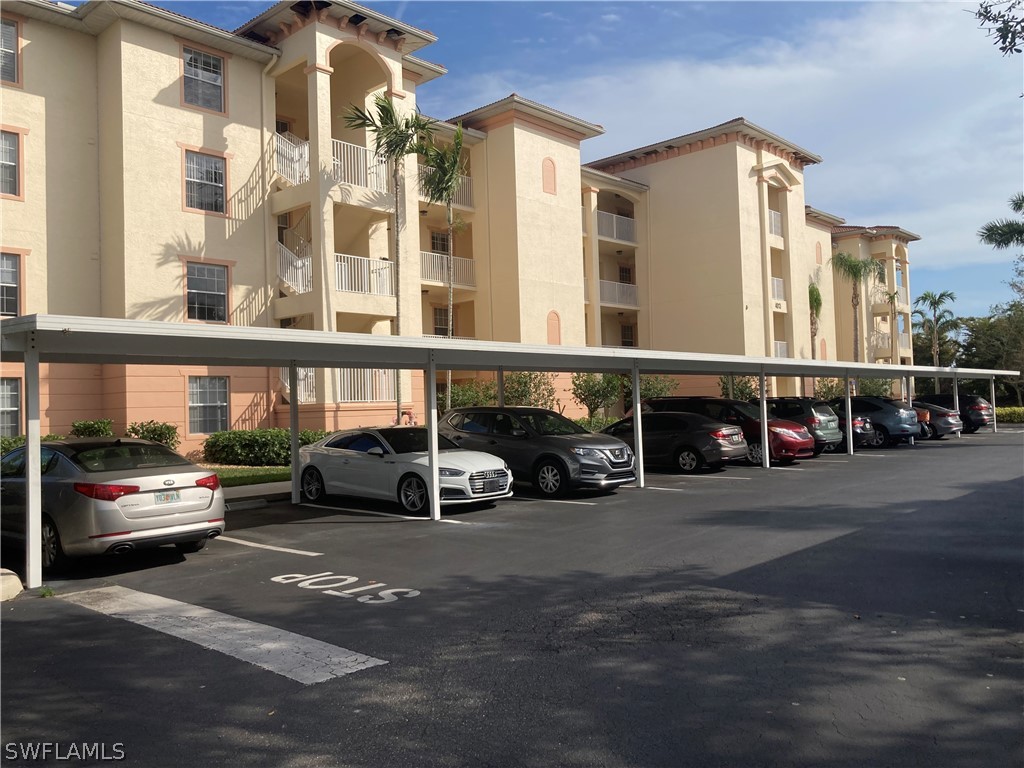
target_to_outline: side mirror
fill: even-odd
[[[384,451],[382,447],[377,446],[368,450],[366,454],[379,457],[384,457]]]
[[[520,428],[513,428],[510,433],[512,437],[522,438],[528,437],[526,431]]]

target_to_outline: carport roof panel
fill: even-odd
[[[631,372],[635,361],[645,373],[714,374],[728,373],[754,375],[763,371],[768,375],[841,377],[848,374],[870,377],[930,376],[972,378],[1019,375],[1017,371],[903,366],[662,351],[627,348],[569,347],[474,340],[403,337],[283,329],[53,315],[29,315],[0,321],[3,360],[20,363],[26,350],[34,346],[41,362],[254,366],[349,367],[369,367],[425,369],[432,358],[438,369],[493,370],[502,367],[512,370]]]

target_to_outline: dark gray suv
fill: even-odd
[[[551,497],[561,495],[570,487],[586,486],[603,489],[613,489],[636,480],[633,451],[622,441],[609,435],[591,433],[560,414],[546,409],[529,407],[466,407],[453,409],[440,420],[438,431],[463,448],[490,453],[504,460],[516,478],[532,481],[541,494]]]

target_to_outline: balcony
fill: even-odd
[[[309,180],[309,150],[308,141],[303,140],[290,133],[284,134],[275,134],[275,169],[279,174],[293,185],[297,185]]]
[[[788,358],[789,356],[788,342],[782,341],[773,341],[773,356],[779,358]]]
[[[904,350],[912,350],[912,345],[911,334],[904,332],[900,332],[897,337],[899,349]]]
[[[460,174],[460,181],[459,186],[452,201],[454,205],[467,208],[473,208],[473,190],[471,177]],[[419,192],[420,200],[428,200],[428,196],[424,190],[424,186],[425,180],[434,169],[431,166],[423,165],[418,166]]]
[[[341,254],[336,254],[336,285],[338,291],[385,296],[396,296],[393,262]]]
[[[887,358],[891,356],[891,343],[892,339],[891,334],[887,332],[876,331],[871,334],[869,341],[875,358]]]
[[[453,286],[468,288],[476,288],[475,269],[475,260],[458,257],[451,257],[445,254],[430,252],[420,252],[421,280],[444,285],[448,285],[448,274],[449,262],[451,262],[452,280]]]
[[[354,402],[358,403],[394,401],[395,397],[395,371],[380,369],[354,369],[337,369],[337,402],[342,403]]]
[[[898,285],[896,290],[898,295],[897,299],[898,303],[905,306],[909,305],[909,296],[908,291],[906,286],[902,285]]]
[[[476,340],[475,337],[467,336],[458,336],[454,335],[449,337],[445,334],[423,334],[422,338],[435,339],[444,339],[446,340],[450,338],[453,340]]]
[[[602,304],[611,304],[635,308],[639,307],[638,293],[637,286],[633,284],[602,280],[599,281],[600,293],[600,299]]]
[[[338,140],[332,140],[332,176],[337,182],[360,186],[374,191],[387,193],[391,192],[390,171],[386,160],[377,156],[373,150]]]
[[[783,229],[783,220],[781,212],[769,209],[768,213],[769,217],[768,220],[769,234],[781,237],[784,236]]]
[[[613,239],[636,244],[636,224],[634,219],[621,216],[602,211],[597,211],[598,237]]]
[[[785,284],[784,278],[771,277],[771,296],[773,300],[784,301],[786,300]]]

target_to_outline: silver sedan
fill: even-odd
[[[67,557],[124,552],[174,543],[183,552],[195,552],[203,548],[209,539],[224,533],[225,500],[216,474],[195,465],[160,443],[128,438],[71,438],[42,443],[40,458],[42,497],[42,565],[46,570],[60,566]],[[2,496],[2,533],[24,539],[26,527],[25,447],[8,452],[0,462],[0,492]]]

